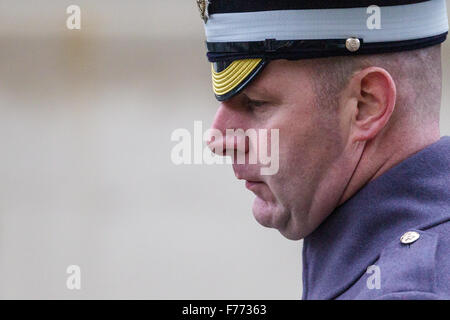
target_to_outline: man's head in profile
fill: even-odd
[[[234,164],[233,168],[238,179],[246,180],[246,185],[256,196],[253,206],[255,219],[264,226],[278,229],[285,237],[295,240],[308,236],[339,206],[349,199],[369,182],[375,179],[400,162],[440,139],[439,121],[442,83],[440,45],[446,33],[442,26],[430,25],[428,30],[417,29],[417,34],[403,32],[405,21],[395,24],[395,10],[381,17],[381,29],[367,29],[367,24],[360,25],[344,20],[346,14],[318,21],[323,13],[312,5],[304,8],[316,15],[299,28],[289,29],[292,11],[278,17],[263,15],[269,11],[250,7],[252,2],[239,8],[238,1],[232,1],[236,6],[226,7],[226,1],[212,1],[209,10],[210,18],[206,25],[215,86],[216,97],[221,101],[212,126],[221,131],[226,138],[226,129],[279,129],[279,171],[273,175],[260,175],[261,164]],[[216,152],[234,156],[238,153],[250,154],[255,147],[215,141],[209,145]],[[369,16],[364,9],[348,13],[358,21],[366,21]],[[246,72],[228,80],[222,77],[240,68]],[[240,66],[232,63],[237,60],[255,62],[256,66]],[[421,7],[413,13],[413,19],[423,18],[420,14]],[[258,23],[253,21],[264,18],[276,20]],[[304,38],[295,38],[299,29],[304,33]],[[244,29],[230,27],[232,22]],[[273,37],[273,28],[275,33],[286,37]],[[274,5],[273,12],[282,12]],[[228,53],[228,60],[219,60]],[[245,25],[244,16],[251,21]],[[234,87],[239,80],[245,83]],[[350,31],[344,30],[347,22]],[[354,14],[364,14],[359,19]],[[444,2],[432,0],[434,4]],[[345,26],[339,29],[339,22]]]

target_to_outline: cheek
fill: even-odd
[[[314,162],[314,154],[319,142],[320,132],[314,116],[311,112],[304,111],[302,112],[298,111],[296,112],[291,112],[289,117],[285,118],[280,129],[280,163],[283,163],[288,171],[294,171]]]
[[[314,160],[312,153],[312,147],[314,143],[312,141],[314,135],[313,126],[310,126],[311,121],[296,121],[295,117],[288,117],[283,120],[278,127],[279,129],[279,170],[277,174],[268,178],[268,183],[271,190],[279,200],[286,207],[290,207],[293,205],[292,201],[300,200],[305,192],[306,186],[310,185],[310,179],[309,174],[311,173]]]
[[[338,134],[336,134],[338,121],[332,120],[325,120],[317,110],[315,113],[304,110],[300,112],[291,112],[289,117],[284,118],[284,122],[280,122],[279,157],[279,170],[278,174],[272,177],[269,182],[272,190],[278,198],[284,202],[304,202],[313,195],[321,180],[337,154],[336,149],[339,145]]]

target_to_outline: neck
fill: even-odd
[[[375,138],[364,143],[360,143],[355,149],[359,150],[360,157],[355,169],[339,201],[339,205],[343,203],[354,195],[358,190],[390,169],[407,158],[428,146],[436,142],[440,139],[439,127],[435,126],[419,130],[396,130],[396,132],[386,132],[376,136]]]

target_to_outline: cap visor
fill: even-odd
[[[258,58],[260,59],[251,59],[235,60],[228,64],[220,63],[212,63],[212,76],[213,90],[218,101],[223,101],[229,99],[244,89],[256,76],[263,68],[265,64],[265,60]]]

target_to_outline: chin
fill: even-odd
[[[256,197],[254,201],[252,210],[254,216],[258,223],[265,227],[277,229],[284,228],[289,219],[289,216],[283,208],[278,204],[266,201],[258,197]]]
[[[270,228],[277,229],[283,236],[289,240],[297,241],[303,239],[307,235],[302,228],[298,228],[294,222],[294,219],[291,219],[291,213],[287,210],[284,209],[281,205],[268,202],[258,197],[255,198],[253,205],[253,214],[258,223],[265,227]]]
[[[297,219],[291,217],[288,221],[283,228],[278,229],[281,234],[286,238],[294,241],[301,240],[308,236],[313,230],[307,225],[306,220],[305,218],[299,220],[298,216]]]
[[[283,236],[289,240],[296,241],[301,240],[306,236],[301,232],[289,230],[279,230],[279,231]]]

